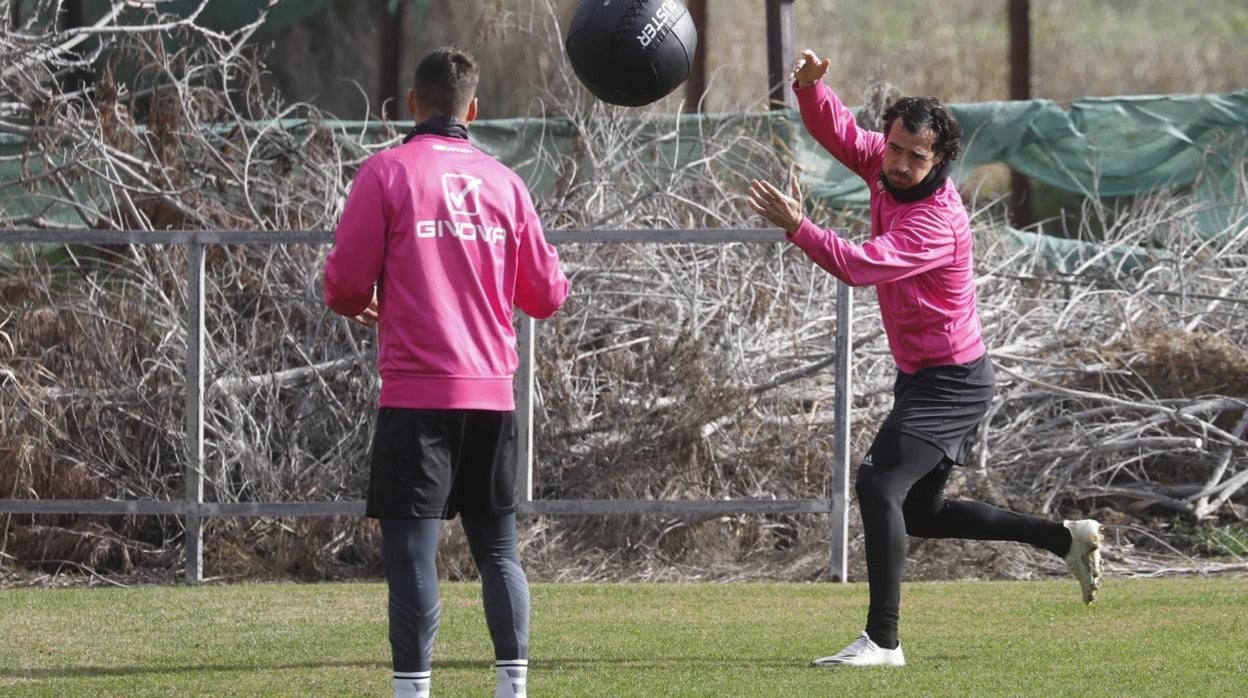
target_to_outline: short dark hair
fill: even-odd
[[[960,126],[949,110],[934,97],[902,97],[892,104],[884,113],[884,131],[886,135],[891,129],[894,121],[900,117],[904,129],[913,134],[918,134],[926,128],[930,128],[936,137],[932,150],[944,160],[951,161],[956,159],[962,148]]]
[[[424,107],[447,116],[456,116],[463,112],[474,97],[479,81],[479,70],[476,60],[467,50],[453,45],[436,49],[421,60],[415,71],[414,90],[419,101]]]

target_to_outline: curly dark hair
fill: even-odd
[[[901,118],[903,127],[912,134],[917,134],[929,127],[937,137],[933,145],[933,151],[944,160],[951,161],[956,159],[962,149],[961,136],[961,128],[949,110],[934,97],[902,97],[892,104],[884,114],[884,134],[889,133],[896,118]]]
[[[479,67],[471,52],[454,45],[439,48],[426,55],[417,66],[414,78],[414,89],[421,103],[443,115],[454,116],[465,110],[475,95],[479,80]]]

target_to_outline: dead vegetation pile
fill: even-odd
[[[1144,573],[1192,565],[1196,550],[1166,531],[1172,520],[1242,525],[1248,472],[1246,228],[1241,220],[1212,238],[1196,233],[1201,204],[1172,194],[1143,200],[1103,225],[1107,212],[1094,203],[1078,236],[1113,249],[1138,247],[1157,263],[1127,270],[1095,255],[1073,274],[1057,275],[1039,250],[1007,244],[997,206],[974,204],[982,319],[998,372],[998,397],[973,463],[954,478],[953,492],[1053,517],[1095,515],[1114,523],[1111,570]],[[793,249],[780,244],[573,244],[560,249],[575,290],[564,312],[538,328],[536,497],[551,499],[826,498],[833,438],[835,282]],[[282,104],[259,89],[257,60],[243,45],[249,29],[222,36],[183,20],[161,30],[150,23],[40,34],[37,25],[1,33],[0,132],[20,140],[20,178],[0,184],[29,194],[4,200],[0,228],[331,229],[353,171],[377,145],[358,133],[331,132],[313,108]],[[185,254],[181,247],[0,247],[0,497],[30,499],[179,499],[184,465]],[[208,256],[205,498],[217,502],[360,499],[378,383],[372,373],[374,334],[329,314],[320,301],[321,246],[212,247]],[[706,121],[692,148],[673,149],[669,121],[575,101],[567,73],[546,89],[578,139],[577,153],[542,152],[560,178],[538,204],[548,228],[756,228],[741,195],[750,176],[781,181],[789,167],[777,142],[747,115]],[[737,515],[698,519],[662,517],[548,517],[526,520],[523,545],[530,576],[537,579],[819,579],[827,576],[827,523],[821,515]],[[175,578],[183,533],[176,517],[0,516],[0,574],[42,581],[63,572]],[[212,519],[205,530],[207,575],[224,578],[337,578],[379,574],[376,534],[368,521],[353,519],[224,519]],[[870,289],[855,293],[853,454],[861,454],[890,406],[893,371]],[[1025,577],[1059,565],[1013,546],[917,542],[913,575]],[[449,526],[440,565],[453,578],[475,573],[457,527]],[[82,62],[114,68],[93,89],[66,91],[60,79]],[[1242,553],[1225,546],[1203,569],[1243,568]],[[862,220],[819,210],[818,219],[862,232]],[[74,38],[85,33],[99,43],[100,56],[84,56]],[[143,66],[134,84],[114,80],[124,62]],[[163,33],[182,32],[186,49],[169,54]],[[860,539],[853,540],[851,574],[861,579]]]

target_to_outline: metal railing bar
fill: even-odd
[[[74,229],[16,229],[0,231],[0,244],[126,244],[149,245],[190,244],[253,244],[257,245],[280,244],[329,244],[333,242],[333,230],[227,230],[213,231],[191,230],[96,230]],[[783,232],[778,229],[663,229],[641,230],[618,229],[545,230],[545,236],[550,243],[625,243],[716,244],[730,242],[784,242]]]
[[[59,514],[104,516],[127,515],[197,515],[201,517],[285,517],[362,516],[366,510],[363,500],[348,500],[317,502],[284,502],[190,503],[180,500],[10,500],[0,500],[0,514]],[[702,515],[799,513],[826,514],[834,507],[831,499],[723,499],[719,500],[535,500],[517,503],[517,512],[522,515],[615,515],[638,514]]]
[[[161,501],[155,500],[73,500],[64,499],[43,500],[0,499],[0,514],[55,514],[78,515],[180,515],[185,511],[186,502],[178,500]]]
[[[785,500],[741,499],[725,499],[721,500],[536,500],[518,505],[518,513],[537,515],[601,515],[646,514],[698,515],[797,513],[827,514],[832,508],[832,501],[824,499],[791,499]]]

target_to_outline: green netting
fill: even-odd
[[[951,105],[966,134],[966,148],[953,177],[959,181],[975,166],[1001,162],[1046,185],[1087,196],[1110,197],[1135,195],[1162,190],[1186,190],[1210,205],[1201,225],[1209,232],[1226,231],[1228,223],[1248,216],[1248,205],[1242,184],[1244,163],[1248,160],[1248,90],[1222,95],[1188,95],[1084,99],[1064,110],[1050,100]],[[865,207],[868,195],[865,183],[837,162],[805,132],[795,111],[765,113],[642,117],[641,128],[663,139],[665,166],[654,169],[656,178],[707,155],[701,133],[728,127],[788,150],[801,168],[805,192],[832,206]],[[577,133],[568,122],[557,119],[507,119],[475,122],[470,132],[475,143],[519,171],[539,198],[550,190],[557,178],[556,163],[542,153],[575,153]],[[12,158],[27,146],[22,138],[0,135],[0,208],[10,216],[42,211],[44,216],[73,221],[66,211],[48,210],[48,200],[10,184],[20,176],[22,162]],[[376,142],[386,138],[382,125],[353,122],[286,123],[287,128],[327,128],[342,134],[363,132]],[[736,155],[731,152],[716,155],[730,168]]]
[[[967,146],[954,174],[956,180],[965,177],[973,167],[1001,162],[1048,186],[1089,196],[1108,197],[1127,196],[1200,184],[1211,198],[1219,192],[1223,203],[1244,205],[1232,195],[1238,186],[1236,171],[1248,156],[1248,90],[1230,94],[1080,99],[1066,111],[1050,100],[951,105],[966,134]],[[803,130],[796,112],[775,112],[756,115],[681,115],[672,155],[674,166],[706,155],[698,147],[698,133],[728,119],[741,122],[746,131],[758,135],[769,133],[790,143],[795,160],[801,166],[807,191],[833,205],[864,206],[869,195],[865,183],[837,162]],[[573,150],[564,144],[575,135],[563,123],[538,120],[501,120],[475,123],[471,133],[478,144],[512,165],[530,161],[535,155],[539,141],[565,153]],[[530,184],[541,190],[547,173],[538,168],[528,171]],[[655,134],[672,132],[671,121],[658,121],[652,127]]]
[[[966,135],[966,148],[954,172],[955,181],[963,181],[975,166],[1003,163],[1048,186],[1087,197],[1121,197],[1170,190],[1188,191],[1208,204],[1201,228],[1212,233],[1225,230],[1229,222],[1248,216],[1242,184],[1244,163],[1248,160],[1248,90],[1224,95],[1188,95],[1083,99],[1064,110],[1050,100],[950,105]],[[787,144],[801,169],[805,192],[834,207],[866,207],[869,194],[865,183],[834,159],[804,131],[796,112],[784,111],[753,115],[687,115],[657,121],[650,127],[656,135],[673,133],[672,119],[680,119],[669,153],[672,168],[708,155],[699,148],[699,133],[721,127],[726,120],[738,122],[736,127],[755,137],[770,137]],[[556,175],[536,161],[538,145],[570,153],[575,135],[564,123],[548,120],[501,120],[475,124],[471,132],[477,144],[519,169],[539,196],[547,190]]]
[[[1107,280],[1138,276],[1161,261],[1173,261],[1173,256],[1167,250],[1121,243],[1105,244],[1081,240],[1065,239],[1029,231],[1023,231],[1007,226],[989,233],[995,238],[992,242],[1000,242],[1010,257],[1012,267],[1035,268],[1055,277],[1101,278]]]
[[[952,176],[961,181],[972,167],[1001,162],[1037,181],[1059,189],[1097,197],[1116,197],[1184,187],[1200,182],[1208,188],[1206,195],[1223,203],[1245,205],[1230,195],[1237,186],[1236,170],[1248,155],[1248,90],[1224,95],[1185,95],[1083,99],[1064,110],[1050,100],[950,105],[964,132],[967,147]],[[806,134],[797,139],[798,160],[807,170],[812,193],[838,203],[864,205],[868,195],[865,184],[834,161]]]

